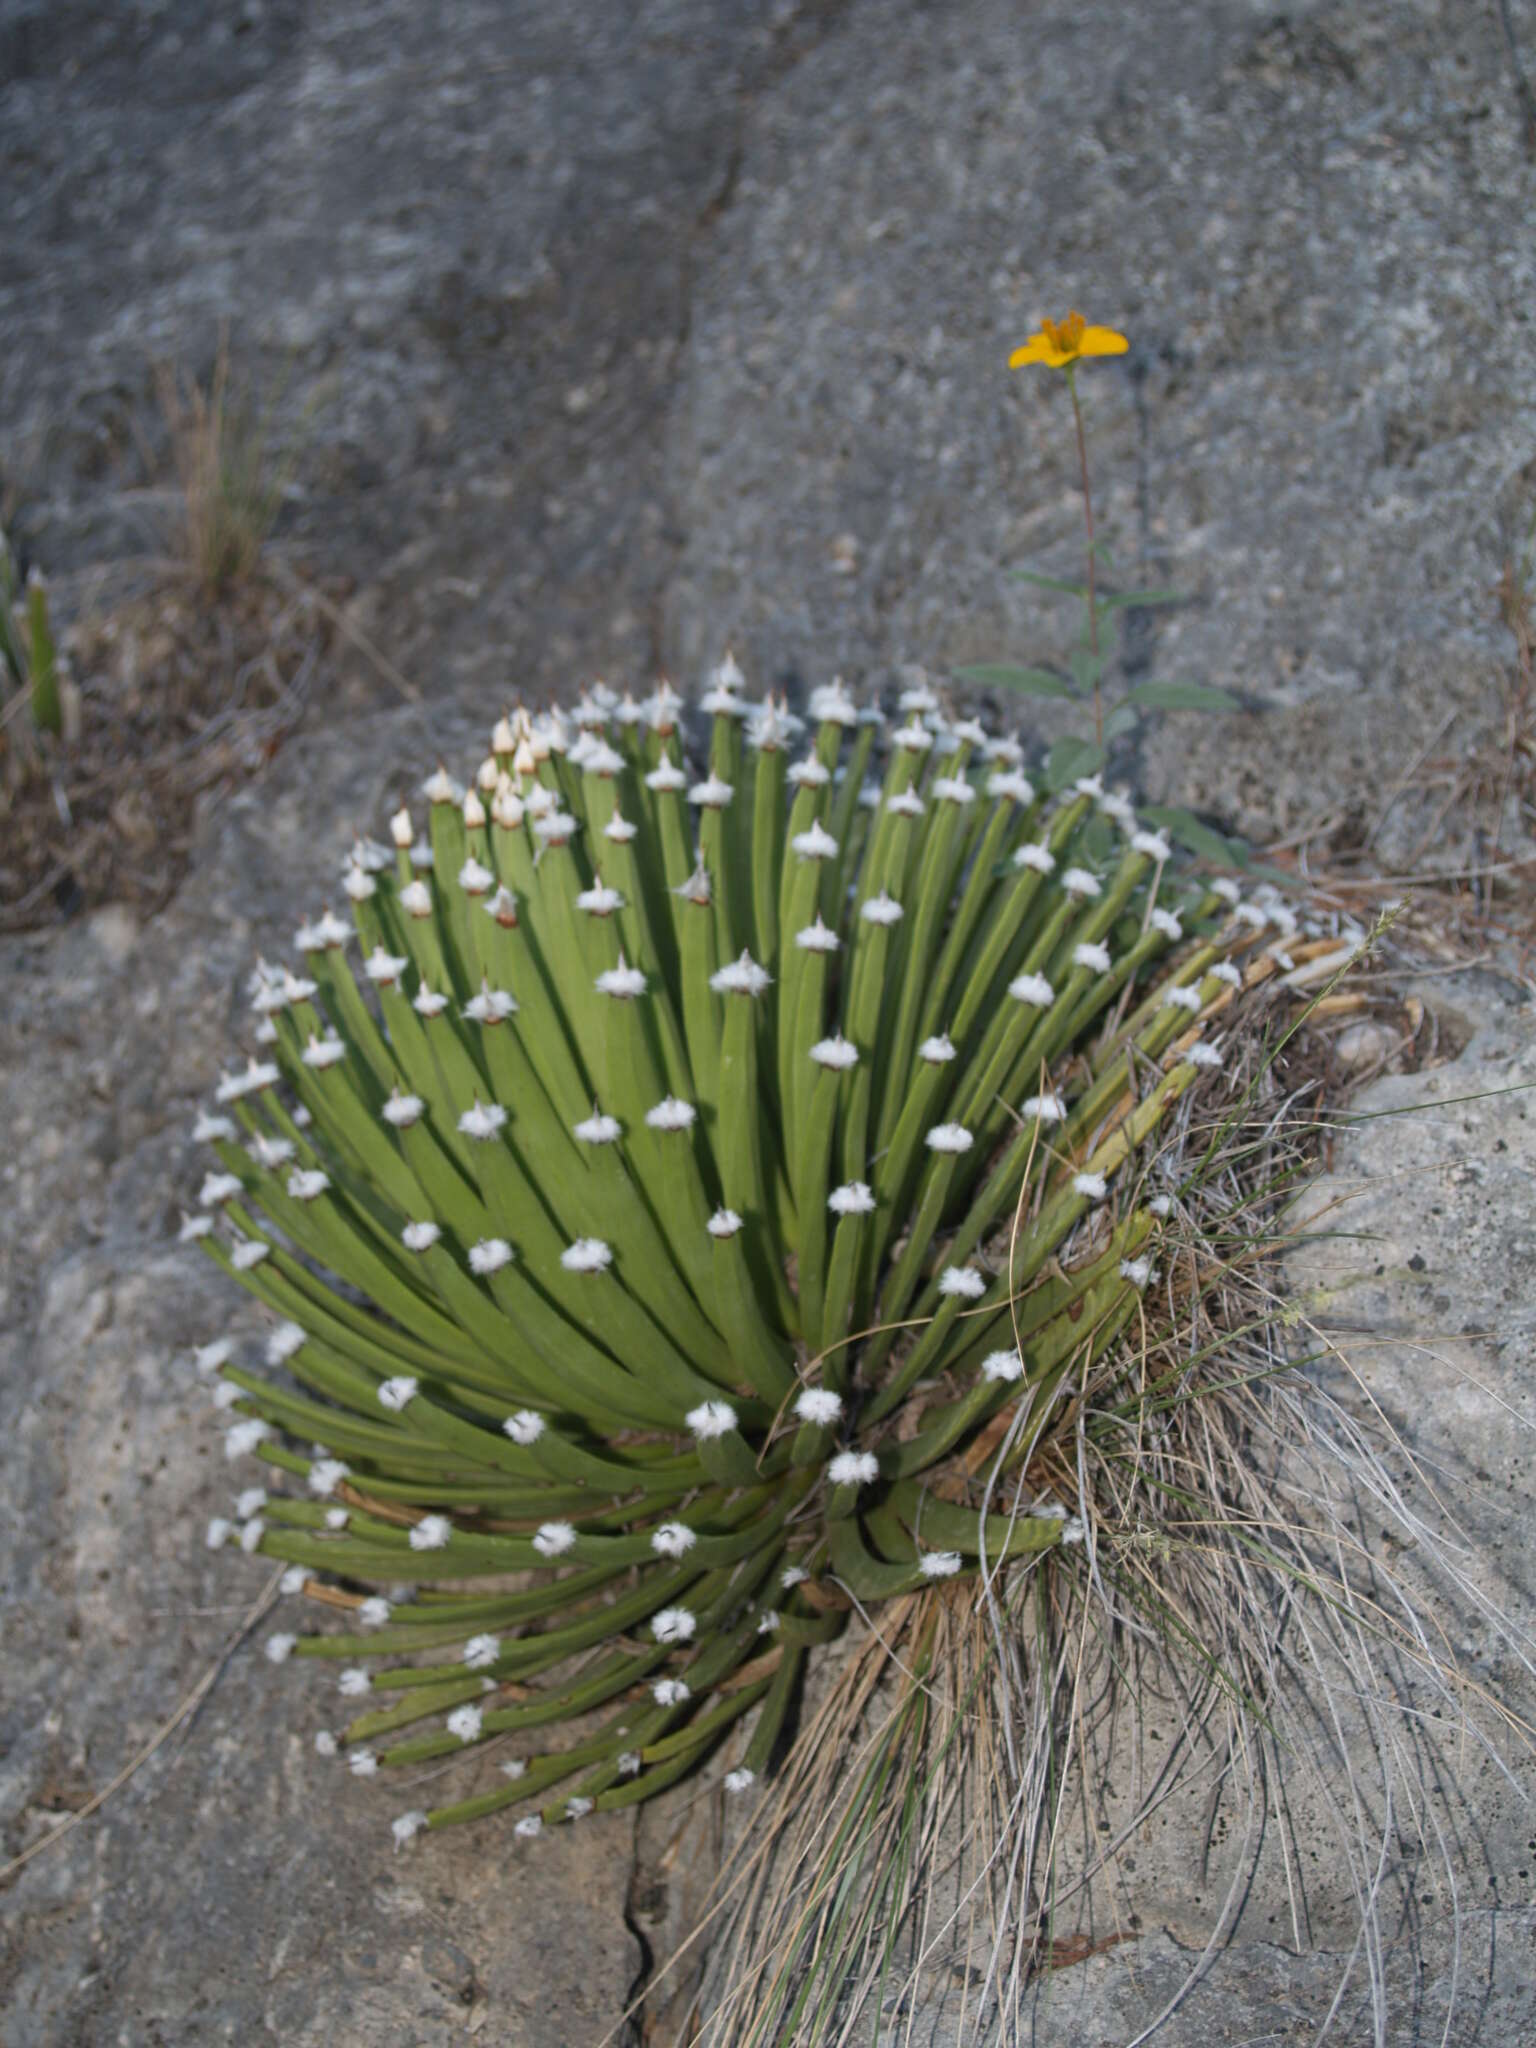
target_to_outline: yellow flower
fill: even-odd
[[[1117,355],[1127,351],[1129,345],[1126,336],[1110,328],[1086,324],[1079,313],[1073,310],[1060,322],[1042,318],[1040,332],[1011,354],[1008,365],[1011,369],[1038,363],[1057,369],[1070,367],[1083,357]]]

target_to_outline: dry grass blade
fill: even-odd
[[[176,544],[206,591],[213,595],[255,572],[283,501],[284,472],[272,460],[263,426],[231,393],[229,334],[226,326],[221,332],[208,388],[178,374],[171,365],[158,365],[154,377],[182,496]]]

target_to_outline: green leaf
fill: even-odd
[[[1089,739],[1068,735],[1057,741],[1051,749],[1046,764],[1046,782],[1053,793],[1066,787],[1079,777],[1096,773],[1104,764],[1105,756],[1103,748]]]
[[[1084,599],[1087,595],[1086,584],[1066,581],[1029,570],[1017,569],[1008,572],[1009,576],[1043,589]]]
[[[1101,678],[1105,665],[1105,656],[1081,646],[1074,649],[1070,657],[1070,664],[1074,679],[1082,692],[1089,692]]]
[[[1102,609],[1112,611],[1172,605],[1187,601],[1187,593],[1170,588],[1146,588],[1113,593],[1102,599]]]
[[[1113,740],[1135,729],[1139,721],[1138,711],[1129,702],[1123,702],[1112,709],[1105,720],[1104,731],[1106,740]]]
[[[28,579],[26,602],[28,629],[30,641],[29,664],[33,719],[38,728],[58,736],[62,731],[62,713],[58,685],[58,664],[51,627],[45,583],[35,569]]]
[[[1003,664],[979,664],[959,668],[955,672],[961,679],[987,686],[1011,689],[1027,695],[1070,699],[1074,693],[1068,683],[1047,671],[1037,668],[1024,668]]]
[[[1237,856],[1236,848],[1222,836],[1186,810],[1170,807],[1143,807],[1143,816],[1155,825],[1163,828],[1179,843],[1198,855],[1222,866],[1232,865]]]
[[[1151,682],[1137,686],[1127,693],[1126,701],[1152,708],[1175,710],[1184,709],[1218,712],[1234,712],[1242,707],[1230,693],[1214,687],[1190,683],[1172,682]]]

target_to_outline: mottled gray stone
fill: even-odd
[[[1258,834],[1334,805],[1358,808],[1455,711],[1461,732],[1493,709],[1502,659],[1488,588],[1530,509],[1536,367],[1518,338],[1534,281],[1527,168],[1492,20],[1460,6],[1200,4],[911,7],[864,4],[748,120],[736,197],[697,285],[671,465],[688,539],[668,594],[668,649],[687,673],[730,637],[750,669],[776,675],[1063,656],[1077,627],[1071,608],[1005,578],[1015,564],[1080,575],[1081,528],[1070,412],[1058,378],[1004,369],[1009,348],[1070,302],[1130,333],[1130,356],[1083,369],[1101,532],[1137,581],[1189,591],[1188,606],[1145,616],[1129,646],[1136,679],[1198,679],[1237,691],[1253,709],[1238,720],[1171,715],[1124,765],[1154,794],[1203,804]]]
[[[424,690],[431,718],[367,710],[386,687],[348,646],[339,689],[262,781],[202,820],[197,866],[172,906],[142,933],[119,911],[0,949],[0,1497],[5,1505],[0,1824],[10,1854],[110,1779],[214,1658],[260,1578],[197,1539],[230,1487],[204,1404],[176,1361],[230,1313],[228,1292],[170,1247],[178,1201],[199,1171],[187,1131],[243,1019],[239,979],[333,880],[340,850],[420,764],[427,723],[454,754],[511,691],[696,670],[732,638],[756,681],[1059,653],[1069,626],[1002,576],[1025,560],[1073,572],[1077,510],[1060,388],[1003,370],[1008,346],[1068,301],[1129,329],[1132,355],[1084,373],[1104,530],[1137,576],[1193,593],[1129,643],[1134,674],[1226,683],[1251,707],[1219,727],[1171,718],[1124,772],[1259,832],[1328,804],[1360,812],[1448,719],[1452,752],[1480,722],[1505,658],[1486,593],[1531,502],[1530,187],[1492,9],[1373,0],[1310,5],[892,0],[420,7],[0,0],[0,159],[8,239],[0,279],[0,457],[22,548],[58,578],[164,544],[150,357],[207,369],[220,320],[300,448],[282,542],[358,580],[354,617]],[[703,1811],[592,1824],[521,1859],[493,1828],[390,1851],[391,1793],[319,1769],[306,1739],[322,1708],[309,1673],[274,1669],[244,1644],[188,1731],[6,1893],[0,2003],[8,2044],[502,2041],[584,2048],[615,2020],[649,1941],[660,1953],[686,1918],[712,1851]],[[1465,1336],[1436,1350],[1529,1400],[1529,1333],[1506,1287],[1530,1235],[1529,1193],[1511,1180],[1384,1218],[1415,1241],[1349,1293],[1351,1319],[1496,1323],[1504,1353]],[[1407,1421],[1436,1384],[1445,1455],[1472,1453],[1477,1536],[1500,1597],[1529,1596],[1525,1434],[1465,1379],[1382,1347],[1371,1384]],[[1528,2038],[1528,1811],[1472,1786],[1488,1834],[1456,2042],[1515,2048]],[[1291,1959],[1258,1932],[1219,1966],[1169,2040],[1282,2039],[1327,2005],[1332,1958]],[[1172,1936],[1156,1932],[1053,1983],[1040,2038],[1117,2041],[1168,1994],[1184,1959]],[[1419,1190],[1424,1123],[1368,1124],[1341,1173],[1397,1144]],[[1434,1930],[1405,1978],[1431,2040],[1448,1965]],[[1198,1944],[1197,1913],[1168,1890],[1144,1923]],[[1473,992],[1485,1035],[1447,1085],[1496,1070],[1486,999]]]

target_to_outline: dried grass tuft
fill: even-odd
[[[181,495],[174,543],[207,594],[216,595],[251,576],[258,567],[280,511],[287,474],[287,466],[273,457],[264,420],[232,391],[228,327],[222,329],[207,389],[166,363],[156,367],[155,382]]]
[[[1254,993],[1233,1013],[1228,1062],[1245,1061],[1247,1092],[1232,1113],[1194,1095],[1147,1175],[1173,1192],[1180,1229],[1134,1333],[1095,1359],[1091,1331],[1045,1413],[1021,1413],[979,1469],[951,1474],[955,1495],[1020,1513],[1046,1495],[1085,1519],[1084,1542],[891,1604],[853,1637],[721,1876],[698,2042],[716,2048],[906,2040],[1011,2042],[1030,2038],[1031,1991],[1046,1974],[1135,1937],[1134,1890],[1120,1865],[1127,1846],[1168,1807],[1219,1897],[1201,1955],[1177,1997],[1135,2039],[1146,2041],[1204,1972],[1256,1882],[1271,1883],[1298,1949],[1323,1934],[1353,1945],[1328,2024],[1351,2012],[1352,2039],[1388,2040],[1387,1942],[1411,1927],[1422,1891],[1456,1919],[1460,1853],[1452,1833],[1457,1758],[1530,1742],[1531,1730],[1459,1671],[1440,1617],[1477,1613],[1526,1671],[1536,1670],[1536,1642],[1494,1609],[1440,1533],[1431,1492],[1344,1357],[1284,1303],[1280,1270],[1294,1200],[1339,1124],[1320,1099],[1326,1039],[1288,1021],[1286,990]],[[1334,1896],[1317,1902],[1299,1828],[1330,1842]]]

